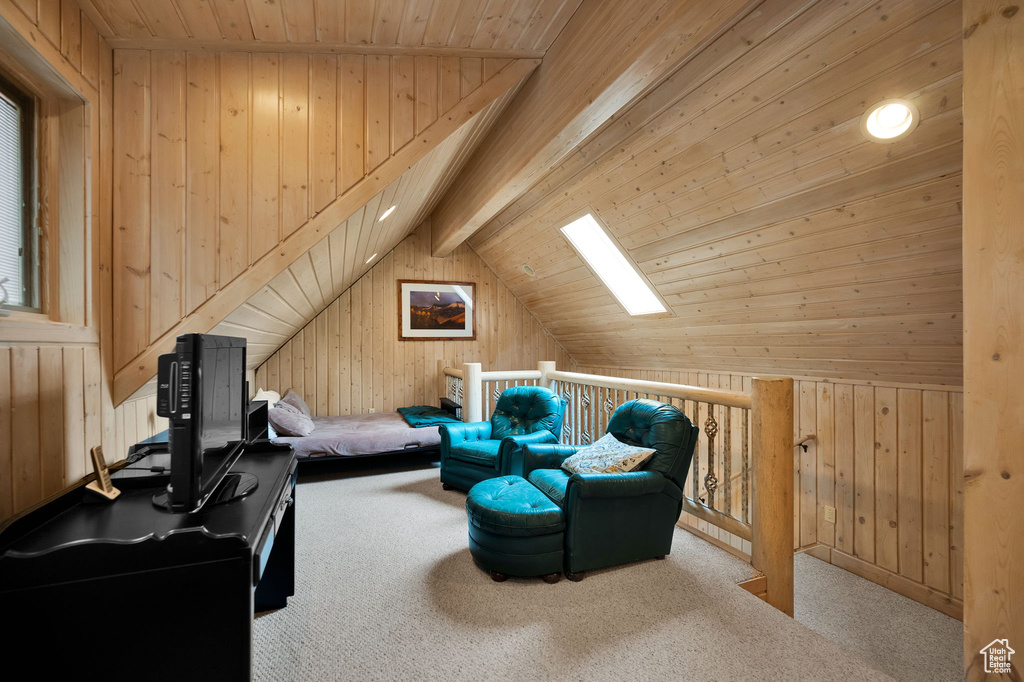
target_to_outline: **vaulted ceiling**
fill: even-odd
[[[765,1],[650,93],[588,139],[469,239],[473,247],[579,363],[590,366],[680,367],[957,384],[961,379],[961,166],[962,145],[960,3],[947,1],[811,2]],[[595,213],[672,307],[669,316],[629,317],[558,231],[582,211]],[[860,117],[870,105],[893,96],[910,99],[921,109],[920,127],[893,145],[870,142],[860,132]]]
[[[373,254],[389,250],[441,202],[447,188],[465,185],[470,159],[495,156],[495,146],[483,147],[489,129],[502,128],[505,137],[525,128],[531,140],[523,146],[530,168],[511,179],[513,190],[545,170],[542,162],[567,151],[631,99],[643,93],[724,25],[747,0],[732,0],[714,5],[659,0],[637,7],[620,3],[469,1],[458,3],[387,2],[299,3],[168,0],[150,3],[92,0],[86,5],[114,46],[114,262],[115,401],[124,399],[154,375],[157,358],[179,333],[217,329],[243,333],[252,343],[254,363],[265,357],[370,267]],[[510,126],[506,111],[541,60],[520,57],[551,45],[552,59],[524,107],[552,114],[542,121],[517,115],[518,126]],[[288,21],[300,15],[314,20],[318,43],[293,42]],[[253,35],[225,35],[225,17],[234,12],[236,25],[248,18]],[[201,37],[195,28],[200,14],[215,18],[221,36]],[[382,212],[393,202],[401,207],[384,224]],[[515,139],[513,153],[499,156],[521,166]],[[271,35],[271,16],[286,23]],[[394,32],[395,17],[408,22]],[[422,33],[415,25],[427,13]]]
[[[116,393],[122,399],[151,377],[156,355],[177,332],[213,330],[248,336],[254,364],[267,357],[429,216],[435,257],[467,242],[566,350],[582,365],[748,371],[933,383],[960,383],[962,334],[960,223],[961,121],[960,3],[955,0],[855,0],[843,3],[775,0],[600,2],[596,0],[328,1],[186,0],[83,0],[83,6],[115,47],[115,112],[126,124],[115,144],[115,225],[145,226],[148,251],[123,232],[115,235],[115,329],[118,339]],[[629,317],[563,238],[558,229],[585,211],[599,217],[672,309],[665,316]],[[893,145],[870,142],[860,132],[860,117],[870,105],[890,97],[910,98],[922,112],[920,127]],[[181,232],[164,232],[158,225],[168,206],[185,216]],[[161,258],[180,239],[185,247],[181,262]],[[378,218],[391,204],[403,208],[383,224]]]

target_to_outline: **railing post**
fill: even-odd
[[[793,557],[794,504],[793,409],[793,379],[788,378],[754,378],[752,389],[752,456],[753,470],[751,564],[766,577],[768,603],[790,616],[794,614]]]
[[[538,381],[538,386],[546,388],[550,390],[552,388],[553,380],[549,378],[549,373],[556,370],[556,361],[538,361],[538,369],[541,375],[540,379]]]
[[[483,420],[482,413],[482,390],[481,363],[463,363],[463,402],[462,413],[464,422],[478,422]]]

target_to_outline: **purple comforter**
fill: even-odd
[[[411,428],[397,412],[336,416],[312,416],[315,427],[311,434],[305,437],[275,437],[272,442],[292,445],[298,458],[323,456],[346,456],[375,454],[402,450],[410,448],[440,445],[440,434],[437,426],[417,428]]]

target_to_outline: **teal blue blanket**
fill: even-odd
[[[461,421],[442,409],[436,407],[425,405],[420,406],[402,407],[396,409],[409,425],[414,428],[420,428],[430,426],[435,426],[446,423],[461,423]]]

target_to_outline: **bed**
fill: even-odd
[[[307,436],[273,436],[271,442],[292,445],[299,460],[328,459],[439,451],[440,433],[437,425],[427,425],[416,428],[412,427],[398,411],[390,412],[335,416],[311,416],[315,429]],[[452,422],[460,422],[455,417],[447,417]],[[399,408],[405,410],[422,408]]]

